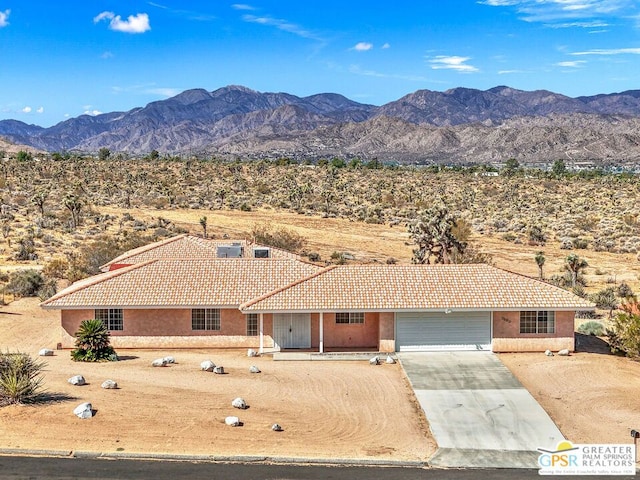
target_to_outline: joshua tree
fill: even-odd
[[[412,224],[409,227],[409,232],[412,240],[418,247],[412,251],[414,254],[412,259],[413,263],[423,264],[427,264],[431,263],[431,257],[434,257],[434,263],[440,263],[444,264],[451,263],[451,257],[453,252],[463,253],[466,247],[466,243],[459,241],[454,234],[454,228],[456,225],[456,219],[452,214],[448,212],[444,206],[436,206],[428,209]]]
[[[534,258],[539,270],[539,278],[542,279],[544,278],[543,273],[543,267],[546,261],[546,259],[544,255],[544,252],[540,251],[538,252],[537,252]]]
[[[65,207],[70,211],[71,215],[71,226],[73,230],[80,224],[81,212],[83,205],[83,203],[79,196],[73,193],[68,193],[65,197],[63,202]]]
[[[564,267],[571,275],[571,284],[572,288],[575,287],[578,280],[579,275],[588,267],[588,262],[584,259],[575,254],[571,254],[566,257]]]
[[[199,223],[201,226],[203,230],[203,236],[206,240],[207,238],[207,218],[208,217],[204,216],[199,219]]]

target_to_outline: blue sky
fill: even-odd
[[[92,114],[131,109],[194,87],[212,90],[235,83],[263,92],[286,92],[301,96],[334,91],[361,102],[380,105],[420,89],[443,90],[459,86],[486,89],[502,84],[525,90],[546,89],[572,96],[640,89],[640,2],[633,0],[398,0],[391,2],[316,0],[296,1],[285,0],[233,3],[222,0],[86,1],[0,0],[0,119],[12,118],[46,127],[84,113]]]

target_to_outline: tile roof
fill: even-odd
[[[127,251],[101,267],[104,272],[113,265],[118,264],[131,265],[154,259],[212,259],[217,258],[217,246],[240,244],[243,248],[245,257],[252,256],[253,249],[265,247],[245,240],[223,240],[205,239],[192,235],[182,234]],[[301,259],[298,255],[279,248],[268,247],[271,251],[272,258]]]
[[[155,307],[176,308],[182,306],[235,306],[316,272],[321,268],[311,264],[289,259],[154,259],[94,276],[75,283],[41,304],[42,308],[63,309],[102,307]]]
[[[364,311],[455,310],[498,310],[553,309],[563,310],[593,309],[593,304],[571,293],[542,281],[482,264],[467,265],[351,265],[328,268],[290,285],[243,304],[240,308],[243,312],[304,311]]]

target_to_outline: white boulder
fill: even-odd
[[[232,406],[239,409],[246,409],[248,408],[246,403],[244,399],[240,397],[236,397],[232,402]]]
[[[391,356],[387,356],[385,363],[388,364],[394,364],[396,363],[395,359]]]
[[[224,367],[222,366],[215,366],[213,370],[213,373],[218,374],[224,374]]]
[[[78,405],[73,411],[73,413],[81,419],[87,419],[93,417],[92,404],[88,402]]]
[[[209,360],[204,360],[206,361],[201,362],[200,366],[201,370],[209,372],[213,372],[213,371],[216,366],[213,362]]]
[[[101,385],[101,388],[106,389],[117,389],[118,387],[117,382],[109,379],[109,380],[104,381]]]
[[[380,359],[377,355],[369,360],[369,363],[372,365],[379,365],[380,363]]]
[[[247,354],[248,357],[254,357],[258,356],[258,352],[253,349],[248,349]]]
[[[563,349],[559,351],[558,350],[558,355],[561,356],[569,356],[570,353],[568,349]]]
[[[277,423],[274,423],[271,428],[273,431],[280,432],[283,430],[281,426]]]
[[[252,373],[261,373],[261,371],[257,366],[253,365],[251,367],[250,365],[249,372]]]
[[[163,358],[158,358],[153,361],[152,364],[153,367],[163,367],[167,365],[167,363],[165,359]]]
[[[174,357],[172,356],[167,356],[162,359],[167,363],[165,364],[175,364],[176,362]]]
[[[44,348],[40,350],[38,354],[40,356],[52,356],[54,355],[54,351],[50,349]]]
[[[225,424],[231,426],[238,426],[240,425],[240,421],[238,417],[236,416],[229,416],[225,418]]]
[[[75,375],[68,379],[68,383],[73,384],[71,385],[81,386],[86,384],[85,378],[81,375]]]
[[[552,351],[547,349],[545,352],[545,355],[548,356],[553,356],[553,352]]]

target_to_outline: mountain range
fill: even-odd
[[[483,90],[456,88],[442,92],[420,90],[381,106],[359,103],[337,94],[327,93],[301,97],[285,93],[263,93],[239,86],[228,86],[211,92],[204,89],[187,90],[173,97],[127,111],[72,118],[47,128],[12,120],[0,120],[0,136],[11,142],[46,151],[70,151],[95,152],[104,147],[114,152],[145,154],[155,149],[162,153],[178,154],[183,153],[261,158],[269,157],[324,158],[335,156],[370,158],[418,163],[455,163],[500,162],[512,157],[527,163],[551,162],[557,159],[613,164],[637,162],[640,158],[640,90],[573,98],[545,90],[523,91],[504,86]]]

